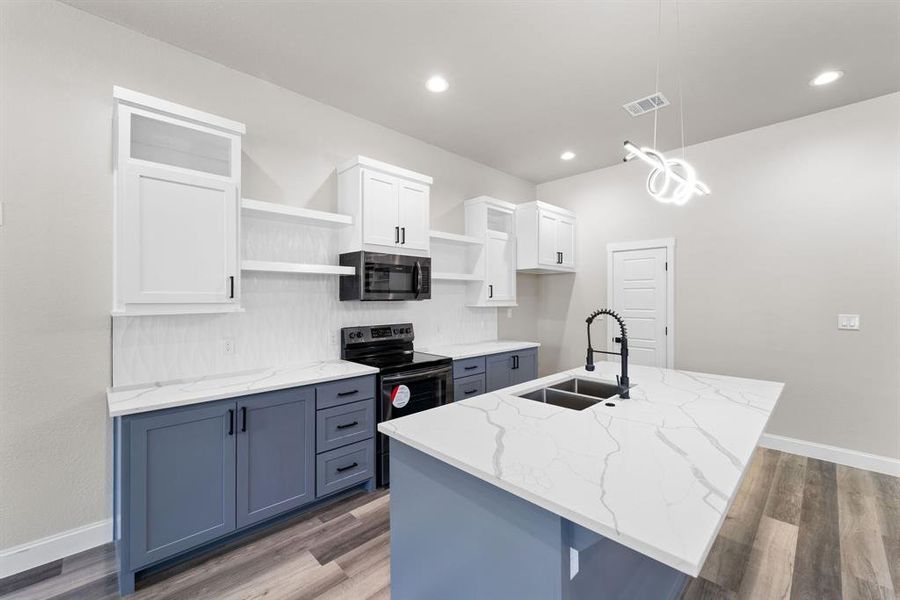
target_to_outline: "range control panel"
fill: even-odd
[[[346,327],[341,329],[341,341],[343,346],[369,343],[388,342],[412,342],[414,339],[414,329],[411,323],[372,326],[352,327]]]

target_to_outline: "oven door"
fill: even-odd
[[[452,382],[452,366],[446,366],[384,376],[380,377],[379,422],[401,417],[440,406],[450,401],[453,397]],[[377,485],[381,487],[389,485],[389,437],[378,432],[377,437]]]
[[[361,269],[363,278],[361,300],[421,300],[430,298],[430,277],[431,269],[430,258],[363,252]]]

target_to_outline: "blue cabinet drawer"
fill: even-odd
[[[337,406],[375,397],[375,375],[340,380],[322,384],[316,387],[316,409],[322,409]]]
[[[373,437],[374,433],[374,399],[369,399],[316,411],[316,451],[320,453]]]
[[[319,454],[317,458],[316,479],[316,496],[321,497],[363,482],[374,476],[374,438]]]
[[[463,359],[453,361],[453,377],[456,379],[473,375],[485,373],[485,357],[482,356]]]
[[[485,374],[479,374],[461,378],[454,380],[454,401],[458,401],[485,393]]]

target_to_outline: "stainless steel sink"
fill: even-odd
[[[614,407],[619,399],[617,385],[593,380],[578,378],[573,378],[550,386],[519,395],[520,397],[573,410],[583,410],[602,402],[607,406]]]
[[[573,378],[554,385],[550,386],[551,389],[564,391],[593,397],[599,399],[607,399],[618,395],[619,391],[617,386],[614,384],[587,379],[577,378]]]

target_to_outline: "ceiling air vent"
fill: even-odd
[[[623,107],[628,113],[635,117],[654,111],[671,104],[666,97],[661,93],[658,92],[649,96],[624,104]]]

